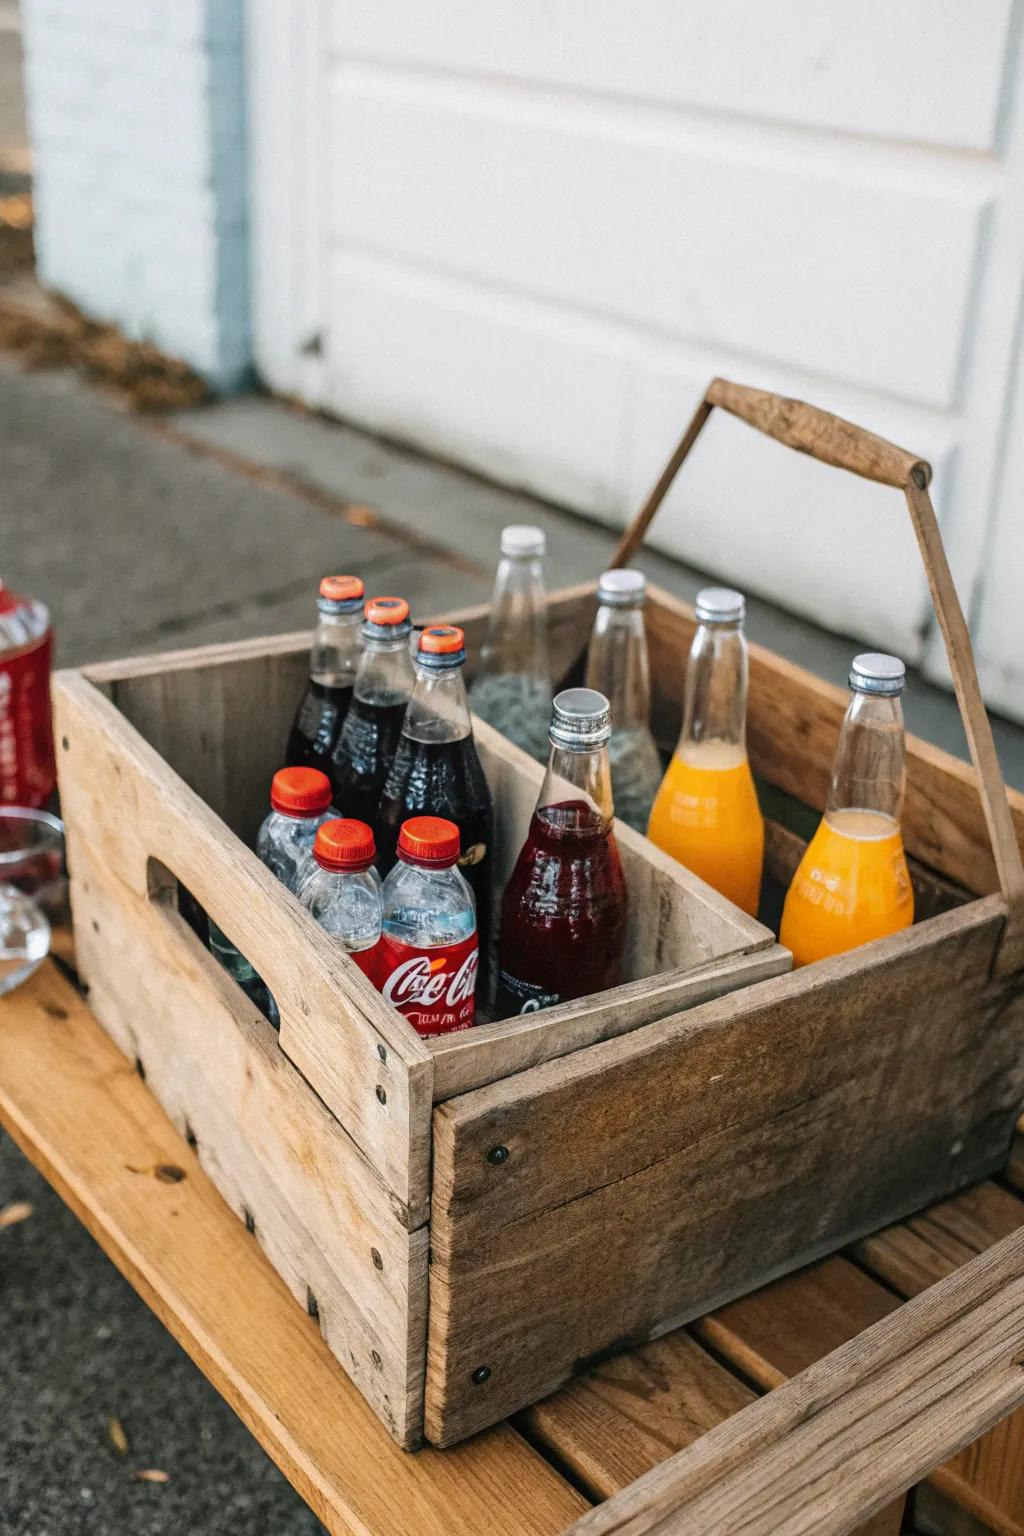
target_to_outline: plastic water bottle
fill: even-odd
[[[256,848],[258,858],[295,894],[306,875],[318,827],[330,816],[331,786],[327,776],[314,768],[292,767],[279,770],[274,776],[271,788],[271,811],[259,829]],[[209,926],[209,943],[211,951],[223,967],[277,1028],[279,1021],[276,1004],[252,964],[211,919]]]
[[[376,980],[383,997],[403,1014],[423,1037],[469,1028],[475,1021],[474,993],[478,966],[478,949],[475,906],[472,890],[458,868],[460,837],[456,824],[441,818],[425,816],[408,819],[400,830],[397,849],[398,861],[384,881],[382,923]]]
[[[332,819],[323,823],[317,831],[313,848],[313,862],[300,888],[299,899],[322,928],[332,936],[370,978],[374,978],[374,961],[381,932],[382,914],[381,883],[374,862],[376,852],[373,832],[367,824],[351,819]]]

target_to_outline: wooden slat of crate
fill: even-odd
[[[580,1495],[506,1425],[452,1451],[407,1455],[393,1443],[321,1340],[315,1322],[297,1309],[282,1283],[200,1168],[194,1156],[133,1070],[53,965],[48,964],[4,1003],[0,1042],[0,1120],[260,1442],[331,1533],[355,1536],[476,1536],[489,1526],[511,1536],[557,1536],[587,1505]],[[186,1177],[170,1183],[153,1174],[166,1165],[181,1169]]]
[[[530,1439],[570,1470],[588,1493],[606,1499],[752,1401],[755,1394],[707,1352],[685,1329],[679,1331],[592,1368],[557,1393],[515,1417]],[[856,1312],[860,1296],[844,1296],[843,1279],[858,1272],[836,1260],[839,1284],[821,1284],[801,1314],[782,1304],[773,1320],[782,1336],[789,1332],[808,1341],[805,1350],[789,1349],[793,1362],[803,1353],[809,1357],[794,1365],[793,1374],[833,1345],[834,1339],[812,1354],[825,1334],[818,1335],[818,1308]],[[905,1500],[901,1496],[859,1529],[856,1536],[898,1536]],[[886,1313],[878,1307],[863,1325]],[[831,1273],[832,1260],[818,1268]]]
[[[1007,1125],[1024,1086],[1018,1041],[1020,1004],[1006,986],[979,997],[1002,926],[1002,903],[993,897],[942,916],[892,939],[746,991],[453,1100],[436,1110],[426,1425],[428,1437],[445,1444],[556,1386],[592,1354],[650,1337],[933,1198],[958,1180],[982,1176],[1005,1160]],[[585,1317],[577,1303],[581,1275],[589,1284]],[[489,1159],[495,1146],[508,1148],[508,1158]],[[472,1377],[485,1364],[491,1373],[482,1384]]]
[[[824,808],[838,733],[849,698],[848,693],[756,644],[751,644],[747,739],[752,769],[766,780],[820,810]],[[917,737],[907,735],[907,789],[902,825],[907,850],[923,862],[974,893],[990,893],[998,888],[994,862],[973,768]],[[693,610],[660,588],[651,588],[647,619],[654,685],[653,714],[661,736],[672,746],[680,715],[684,669],[679,659],[686,656],[695,628]],[[1024,794],[1010,790],[1008,796],[1019,841],[1024,845]],[[673,666],[658,665],[661,653],[675,658]]]
[[[914,1296],[1024,1225],[1024,1203],[1010,1191],[988,1182],[940,1203],[924,1213],[857,1244],[857,1258],[902,1296]],[[1001,1536],[1024,1536],[1024,1409],[1016,1411],[934,1473],[931,1482],[939,1492]],[[937,1501],[923,1501],[933,1523],[942,1517]]]

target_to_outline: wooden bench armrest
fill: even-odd
[[[811,1532],[838,1536],[852,1530],[1024,1402],[1024,1229],[1016,1232],[765,1397],[758,1400],[573,1524],[570,1536],[790,1536]]]

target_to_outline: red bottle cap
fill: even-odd
[[[428,816],[418,816],[405,821],[401,827],[398,843],[398,852],[405,862],[436,866],[452,865],[458,858],[460,850],[460,833],[456,825],[446,819]]]
[[[319,770],[302,767],[292,767],[279,770],[273,777],[271,789],[271,805],[274,810],[296,818],[303,818],[320,813],[330,806],[332,794],[330,782],[326,775]]]
[[[329,575],[322,579],[319,586],[319,596],[335,602],[346,602],[364,598],[365,586],[363,580],[353,575]]]
[[[321,825],[317,832],[314,845],[314,858],[322,868],[332,871],[358,872],[368,869],[373,863],[376,853],[374,836],[370,827],[361,821],[346,818],[330,820]]]
[[[370,599],[365,605],[364,616],[366,621],[381,626],[389,626],[401,624],[408,619],[410,610],[408,604],[404,599],[393,596],[383,596]]]
[[[438,625],[423,630],[419,639],[419,651],[431,655],[445,656],[464,651],[464,631],[456,626],[442,626]]]

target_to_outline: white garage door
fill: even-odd
[[[250,1],[251,128],[254,161],[257,362],[270,385],[618,525],[634,510],[714,372],[799,395],[838,411],[932,459],[946,541],[979,638],[992,702],[1024,714],[1024,681],[1015,600],[988,574],[990,521],[1007,557],[1020,554],[1018,492],[1022,463],[1005,455],[1024,270],[1024,126],[1018,20],[1012,0],[862,0],[853,10],[836,0],[717,0],[523,0],[503,8],[468,0]],[[900,496],[785,454],[731,421],[714,420],[656,526],[656,542],[689,561],[833,627],[894,648],[941,674],[925,590]]]

